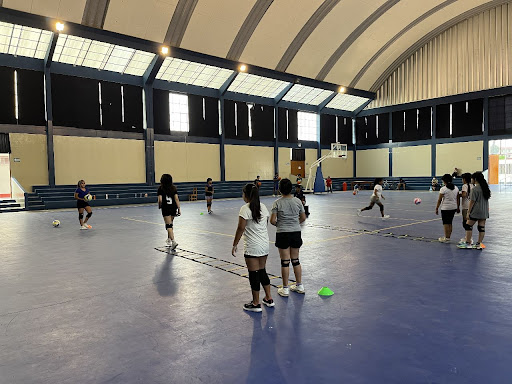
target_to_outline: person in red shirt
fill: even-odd
[[[330,193],[334,192],[332,190],[332,180],[329,175],[328,178],[327,177],[326,182],[327,192],[332,192]]]

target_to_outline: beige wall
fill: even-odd
[[[328,175],[332,178],[349,177],[353,177],[353,151],[347,151],[347,159],[335,158],[328,158],[322,162],[322,172],[325,179]],[[322,150],[322,156],[326,155],[331,151],[327,149]]]
[[[165,173],[171,174],[175,182],[188,182],[205,181],[209,177],[215,181],[220,180],[220,149],[218,144],[188,143],[160,141],[155,141],[155,181],[159,182],[161,175]]]
[[[227,181],[254,180],[258,174],[262,180],[272,179],[274,174],[274,147],[247,146],[241,145],[225,145],[225,173]]]
[[[356,151],[356,177],[389,177],[389,148],[386,148],[379,149],[361,150]]]
[[[290,178],[291,164],[291,148],[281,148],[281,146],[278,150],[278,168],[279,174],[281,178]]]
[[[452,174],[455,167],[462,169],[463,171],[472,173],[476,171],[483,171],[483,141],[476,141],[474,142],[451,143],[445,144],[438,144],[436,147],[436,175],[442,175],[446,173]]]
[[[83,179],[89,184],[111,184],[134,183],[145,183],[146,179],[145,172],[145,148],[143,140],[114,139],[107,138],[62,136],[54,136],[55,166],[55,179],[57,185],[76,184],[78,180]]]
[[[318,158],[317,151],[317,149],[305,149],[305,161],[306,171],[305,169],[306,179],[309,175],[310,169],[311,164],[315,162]],[[316,168],[312,171],[316,174]]]
[[[431,176],[431,145],[423,145],[419,146],[399,147],[392,148],[392,175],[396,177],[400,177]]]
[[[18,181],[27,192],[32,192],[32,187],[40,185],[48,185],[48,167],[46,141],[46,135],[36,134],[10,133],[11,157],[11,173]],[[14,162],[14,158],[19,158],[21,162]]]

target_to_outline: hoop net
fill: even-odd
[[[333,143],[331,145],[331,156],[334,158],[340,158],[347,159],[347,144]]]

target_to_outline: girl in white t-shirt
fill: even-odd
[[[462,225],[465,231],[471,230],[471,226],[467,225],[468,215],[468,211],[470,200],[470,193],[472,185],[471,182],[471,173],[464,173],[461,177],[463,183],[461,191],[459,194],[460,203],[460,207],[462,214]],[[460,240],[459,244],[466,244],[466,239],[465,237]]]
[[[243,234],[244,242],[244,255],[249,275],[249,279],[252,292],[252,301],[244,305],[243,309],[248,311],[257,312],[262,312],[261,305],[259,299],[260,283],[265,291],[265,296],[262,302],[269,307],[273,307],[275,304],[271,296],[270,287],[270,280],[265,269],[267,257],[269,252],[269,238],[267,229],[269,213],[265,205],[260,203],[258,187],[252,183],[246,185],[243,189],[243,198],[246,204],[241,207],[239,214],[239,220],[232,249],[232,255],[236,258],[237,246]]]
[[[376,178],[374,182],[374,188],[373,193],[370,200],[370,205],[364,208],[356,210],[359,217],[364,210],[371,210],[376,203],[379,206],[382,219],[386,219],[390,216],[384,214],[384,207],[380,199],[386,200],[382,194],[382,190],[383,190],[382,186],[385,181],[381,178]]]
[[[439,215],[439,209],[441,209],[441,213],[444,230],[444,236],[437,239],[441,242],[448,243],[451,236],[453,219],[456,212],[459,213],[460,209],[459,192],[458,187],[453,184],[453,176],[446,174],[442,176],[443,186],[440,190],[440,192],[436,207],[436,215]]]

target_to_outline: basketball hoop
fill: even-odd
[[[332,158],[339,158],[346,159],[347,157],[347,144],[333,143],[331,145],[331,151],[330,153]]]

